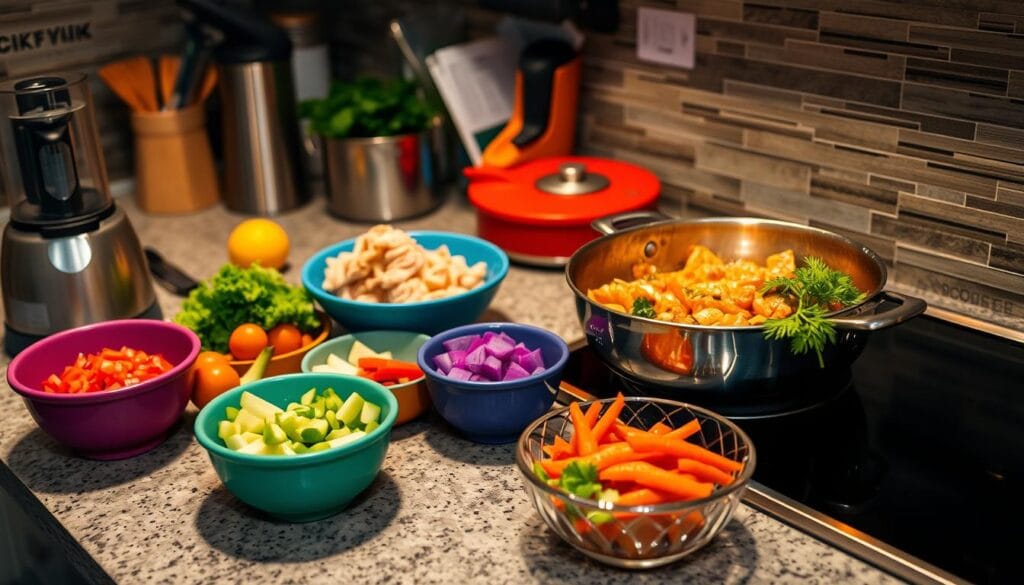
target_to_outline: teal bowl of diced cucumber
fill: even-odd
[[[200,411],[195,424],[196,439],[207,451],[216,472],[228,490],[243,502],[274,517],[293,522],[314,521],[337,514],[373,482],[385,458],[398,408],[396,398],[383,386],[366,378],[330,373],[300,373],[267,378],[235,388],[215,398]]]

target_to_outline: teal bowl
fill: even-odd
[[[427,231],[409,231],[409,235],[429,251],[446,244],[452,254],[464,256],[469,266],[481,261],[487,264],[487,274],[481,286],[469,291],[441,299],[403,303],[374,303],[342,299],[322,288],[327,258],[337,256],[340,252],[353,250],[356,239],[349,239],[320,250],[305,263],[302,272],[302,284],[328,314],[349,331],[384,330],[412,331],[432,335],[455,326],[471,323],[481,316],[493,299],[509,268],[508,256],[498,247],[477,237],[447,232]]]
[[[303,359],[301,365],[302,372],[312,372],[315,365],[325,364],[329,355],[334,353],[345,360],[355,341],[359,341],[376,352],[391,351],[394,359],[416,364],[419,348],[429,339],[428,335],[403,331],[368,331],[341,336],[327,341],[309,351]],[[398,404],[398,414],[394,424],[398,426],[416,418],[425,412],[430,406],[430,400],[424,377],[412,381],[385,387],[396,397]]]
[[[232,389],[215,398],[200,411],[195,423],[195,434],[200,445],[206,449],[216,472],[227,489],[243,502],[274,517],[291,522],[309,522],[337,514],[372,483],[379,471],[389,446],[391,432],[398,410],[397,402],[392,393],[376,382],[357,377],[337,374],[299,373],[264,379]],[[225,418],[225,406],[239,407],[241,392],[247,391],[282,408],[291,402],[298,402],[303,393],[314,387],[320,390],[330,387],[345,399],[354,391],[382,408],[382,419],[379,427],[360,440],[321,452],[289,456],[258,455],[238,453],[227,448],[217,435],[217,424]]]

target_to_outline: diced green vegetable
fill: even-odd
[[[265,425],[263,436],[264,442],[269,445],[274,445],[283,443],[288,441],[288,437],[284,430],[276,423],[270,423]]]
[[[350,443],[380,427],[381,407],[365,400],[355,391],[344,402],[330,387],[318,394],[315,388],[303,394],[299,403],[291,402],[285,410],[248,392],[242,392],[241,408],[228,407],[225,411],[226,419],[218,422],[218,435],[230,449],[243,453],[265,455],[289,455],[316,452]]]
[[[313,452],[317,452],[324,451],[331,448],[330,443],[326,442],[319,442],[309,447],[308,452],[312,453]]]
[[[311,388],[301,396],[300,401],[301,405],[312,405],[316,396],[316,388]]]
[[[250,432],[260,434],[262,434],[265,424],[264,418],[257,416],[248,410],[244,409],[239,412],[239,413],[234,422],[238,424],[243,432]]]
[[[360,417],[365,401],[357,392],[353,392],[344,402],[342,406],[337,413],[337,417],[347,426],[352,426],[355,421]]]
[[[329,426],[326,420],[322,419],[310,419],[305,425],[301,427],[299,433],[303,442],[308,443],[313,443],[322,441],[328,432]]]
[[[325,419],[329,425],[332,430],[337,430],[342,426],[337,419],[335,411],[329,409],[325,414]]]
[[[364,425],[378,420],[381,413],[381,408],[377,405],[370,402],[364,402],[360,417],[360,422]]]
[[[221,420],[218,425],[218,437],[225,441],[230,436],[239,434],[242,432],[239,424],[235,422],[226,420]]]
[[[269,419],[273,420],[275,414],[279,412],[283,412],[283,410],[275,405],[247,391],[242,391],[240,402],[242,409],[246,410],[262,419]]]
[[[324,440],[328,441],[339,438],[351,434],[352,431],[348,428],[343,426],[338,429],[333,430],[325,436]]]
[[[328,443],[332,449],[333,448],[348,444],[365,436],[367,434],[362,431],[354,431],[349,434],[339,438],[329,441]]]
[[[236,451],[240,450],[248,444],[241,434],[236,435],[232,435],[224,439],[225,443],[228,448]]]

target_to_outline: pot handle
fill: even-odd
[[[896,307],[877,313],[872,313],[854,317],[841,317],[830,319],[837,329],[864,331],[872,331],[887,328],[922,314],[927,307],[926,301],[918,298],[889,291],[882,291],[879,295],[880,300],[898,303]]]
[[[626,228],[638,225],[644,225],[669,220],[672,218],[656,210],[639,210],[637,211],[626,212],[596,219],[591,223],[591,227],[604,235],[609,235]]]

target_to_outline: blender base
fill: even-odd
[[[12,358],[27,347],[32,344],[48,336],[45,335],[39,335],[23,333],[12,328],[5,323],[4,339],[3,343],[5,353]],[[139,315],[135,318],[162,320],[164,316],[158,302],[154,302],[153,304]]]

